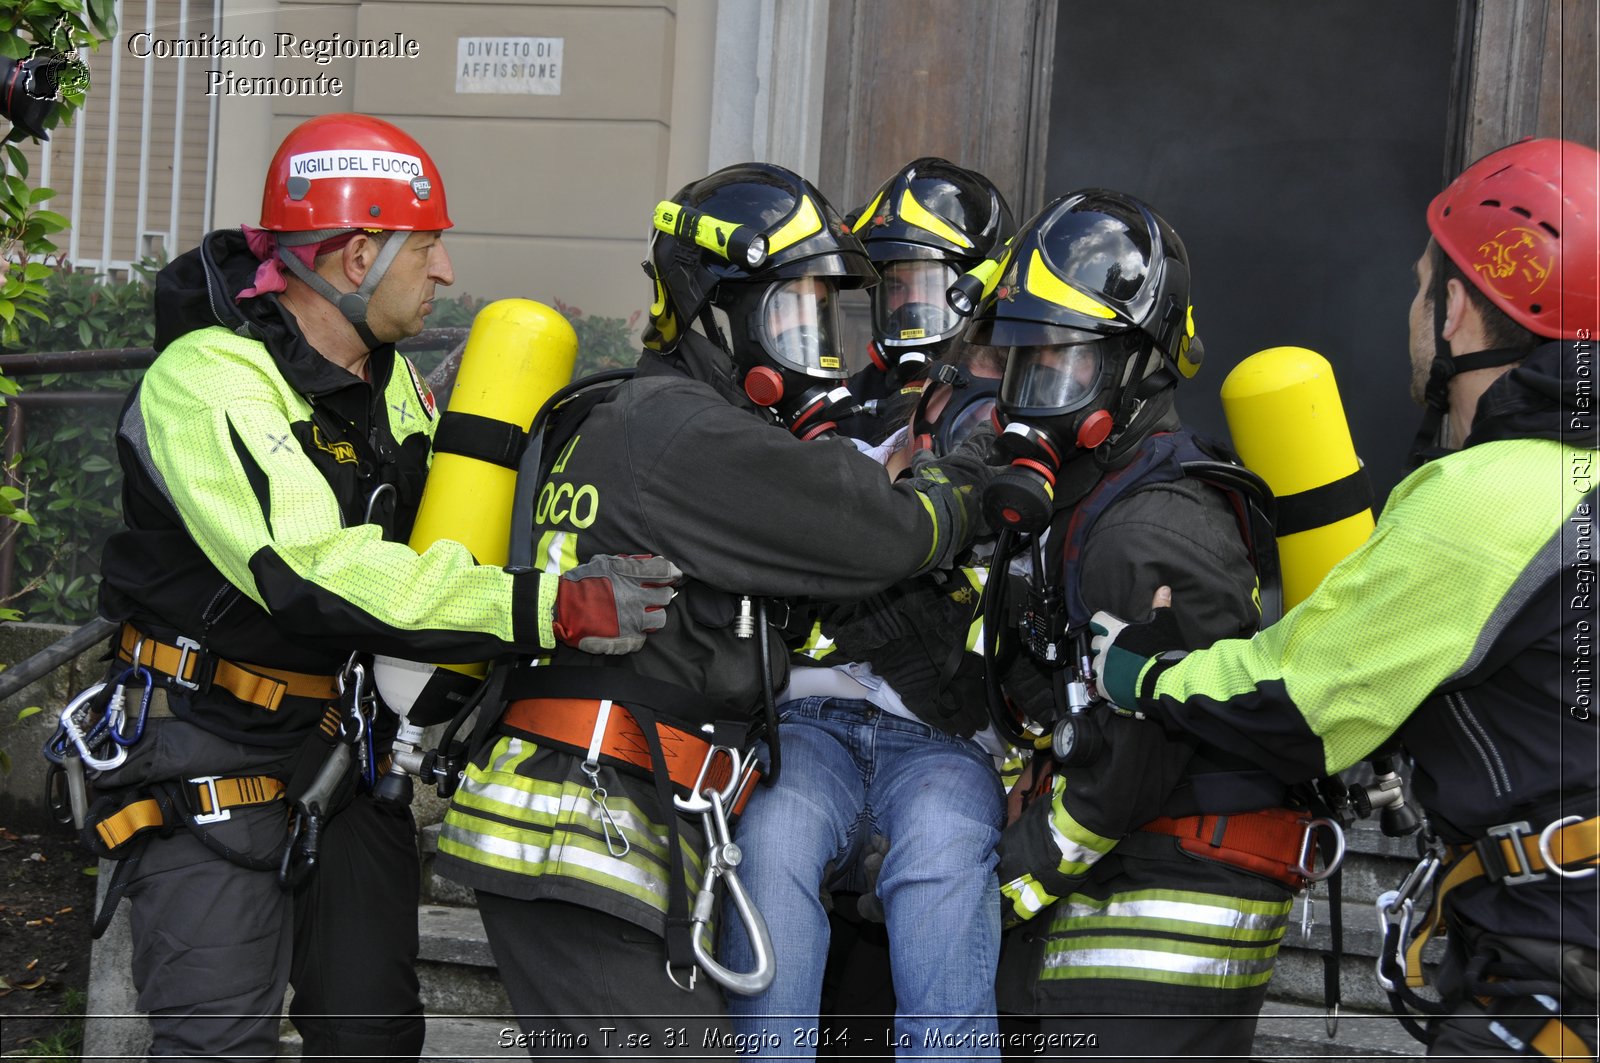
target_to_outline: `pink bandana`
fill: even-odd
[[[242,227],[250,252],[261,261],[251,286],[235,296],[237,301],[286,290],[289,270],[277,254],[279,246],[276,233],[246,224]],[[287,248],[310,268],[317,256],[340,249],[356,235],[354,230],[330,238],[317,244],[309,244]]]

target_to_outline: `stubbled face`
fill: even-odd
[[[381,342],[393,342],[418,334],[424,327],[425,318],[432,310],[436,287],[453,285],[453,267],[439,231],[410,233],[404,236],[405,243],[374,291],[367,310],[367,325]],[[398,233],[389,239],[401,238]]]
[[[1432,287],[1432,263],[1429,251],[1426,247],[1412,270],[1418,287],[1409,311],[1409,348],[1411,364],[1411,398],[1419,405],[1423,404],[1435,350],[1433,330],[1434,306],[1430,295]]]

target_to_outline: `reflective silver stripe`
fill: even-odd
[[[578,867],[625,882],[664,904],[667,883],[660,875],[651,874],[646,868],[571,844],[560,846],[559,861],[563,867]],[[553,847],[520,841],[470,830],[456,822],[446,821],[442,828],[442,840],[507,861],[542,868],[552,862]]]
[[[560,859],[563,866],[577,866],[596,873],[621,880],[650,895],[657,907],[664,907],[666,902],[667,884],[663,876],[652,873],[645,867],[611,857],[608,853],[594,851],[574,845],[566,845],[561,848]]]
[[[541,865],[547,862],[550,850],[548,846],[513,840],[470,830],[461,826],[457,820],[446,819],[441,827],[441,841],[454,843],[459,846],[525,864]]]
[[[1062,968],[1105,967],[1128,968],[1218,977],[1259,975],[1270,972],[1275,962],[1275,956],[1253,959],[1227,958],[1181,954],[1151,949],[1076,949],[1051,952],[1045,957],[1044,965],[1047,969]]]
[[[534,793],[512,786],[472,779],[470,776],[462,781],[461,790],[475,799],[538,813],[552,820],[559,815],[566,795],[558,796]]]
[[[1175,920],[1221,927],[1236,927],[1254,930],[1268,930],[1287,925],[1287,912],[1279,914],[1253,914],[1220,904],[1216,905],[1166,900],[1143,899],[1127,901],[1116,901],[1103,906],[1068,902],[1065,919],[1100,917],[1133,920]]]

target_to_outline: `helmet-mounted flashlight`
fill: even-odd
[[[654,223],[656,230],[681,238],[691,238],[698,246],[747,269],[757,269],[766,261],[768,254],[767,239],[749,226],[722,221],[687,206],[665,199],[655,208]]]
[[[962,317],[970,317],[986,291],[990,288],[1002,265],[1002,259],[986,259],[958,278],[947,291],[947,300],[951,308]]]

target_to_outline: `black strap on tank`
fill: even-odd
[[[517,425],[485,416],[462,412],[447,411],[440,416],[433,440],[434,451],[462,455],[513,470],[517,467],[528,437],[526,432]]]
[[[1276,496],[1275,532],[1281,537],[1327,525],[1373,508],[1373,492],[1364,467],[1359,467],[1346,476],[1322,485],[1292,494]]]

